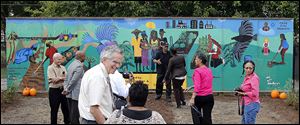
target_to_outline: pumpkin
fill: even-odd
[[[279,91],[277,90],[272,90],[271,93],[271,97],[273,98],[277,98],[279,95]]]
[[[23,96],[28,96],[30,93],[30,88],[26,87],[23,89],[22,95],[23,93]]]
[[[281,92],[283,93],[280,93],[279,98],[282,99],[286,99],[287,98],[287,94],[285,92]]]
[[[36,96],[37,92],[35,88],[31,88],[30,91],[30,95],[32,96]]]

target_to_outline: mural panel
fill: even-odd
[[[73,61],[76,51],[81,50],[86,52],[87,58],[84,65],[88,69],[100,63],[99,56],[101,50],[107,46],[115,44],[123,49],[125,58],[123,64],[118,71],[123,72],[133,72],[136,79],[144,80],[149,85],[150,89],[155,89],[156,75],[156,66],[153,62],[152,59],[161,48],[160,44],[163,42],[169,42],[169,48],[176,48],[179,54],[184,55],[187,64],[186,68],[188,72],[185,80],[184,89],[194,85],[191,79],[195,66],[193,60],[196,52],[200,51],[209,56],[208,66],[212,69],[214,77],[213,84],[214,91],[232,91],[235,87],[239,86],[243,79],[243,70],[242,65],[245,60],[253,60],[256,64],[255,71],[260,77],[260,90],[265,91],[272,90],[275,84],[278,89],[285,89],[286,80],[292,78],[293,64],[293,19],[271,19],[203,18],[7,18],[6,41],[6,55],[8,71],[8,84],[19,83],[20,91],[26,86],[35,87],[40,91],[48,91],[47,68],[53,61],[52,57],[55,52],[61,53],[64,57],[64,61],[63,65],[67,66]]]

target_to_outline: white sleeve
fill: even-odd
[[[127,98],[130,85],[129,87],[127,86],[126,85],[125,79],[123,78],[122,74],[116,71],[114,74],[110,74],[110,76],[109,74],[112,86],[112,89],[114,93],[120,96],[122,96],[126,98]]]

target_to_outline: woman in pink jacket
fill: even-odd
[[[255,64],[253,61],[249,60],[247,61],[245,61],[243,65],[243,75],[246,70],[246,76],[245,74],[244,80],[240,88],[243,92],[236,92],[240,95],[242,95],[242,99],[244,100],[244,109],[244,113],[242,119],[242,124],[255,124],[257,113],[258,113],[260,109],[259,90],[259,78],[255,72],[254,73],[255,68]]]
[[[192,78],[194,85],[194,91],[190,100],[190,105],[195,105],[200,112],[202,111],[203,113],[203,118],[200,119],[200,123],[207,124],[212,124],[211,113],[214,105],[213,90],[212,85],[213,77],[211,69],[210,69],[205,65],[207,62],[207,58],[204,54],[200,53],[197,53],[195,59],[196,68],[192,77]]]

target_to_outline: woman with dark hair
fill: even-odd
[[[207,56],[202,53],[197,53],[195,59],[196,68],[192,77],[192,78],[194,85],[194,91],[190,100],[190,105],[195,105],[199,110],[203,112],[203,118],[199,119],[201,124],[212,124],[212,122],[211,113],[214,105],[213,90],[212,85],[213,77],[211,69],[206,66],[207,60]]]
[[[170,58],[166,74],[165,75],[164,79],[163,83],[164,82],[167,80],[171,80],[172,82],[174,94],[177,106],[177,108],[181,108],[181,105],[185,105],[186,104],[183,92],[182,86],[186,76],[187,72],[185,68],[186,64],[185,61],[184,56],[180,55],[177,54],[177,51],[174,47],[173,49],[172,47],[171,52],[173,56],[173,57]],[[169,82],[167,83],[172,83],[170,82]]]
[[[165,120],[163,118],[158,112],[150,110],[144,107],[146,103],[148,94],[148,86],[145,84],[143,84],[143,81],[136,81],[129,89],[129,103],[130,103],[128,107],[120,110],[115,110],[111,116],[105,122],[105,124],[166,124]]]
[[[241,106],[242,104],[244,107],[244,113],[242,119],[242,124],[255,124],[257,113],[258,113],[260,109],[259,90],[259,78],[255,72],[255,63],[251,60],[247,60],[249,61],[245,61],[243,65],[243,75],[246,71],[246,74],[244,78],[244,80],[240,88],[242,91],[243,92],[239,92],[237,91],[238,94],[242,96]]]
[[[281,64],[285,64],[284,58],[285,54],[289,47],[289,45],[286,39],[284,34],[280,34],[280,37],[281,41],[280,45],[278,49],[278,54],[280,52],[282,60],[280,63]]]

